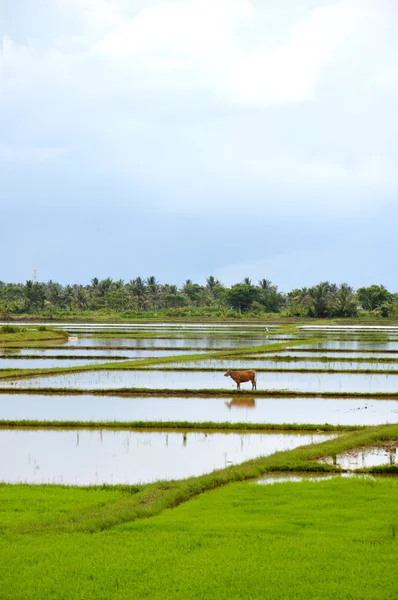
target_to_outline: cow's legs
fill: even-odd
[[[237,391],[240,391],[240,382],[237,382]]]
[[[256,380],[255,378],[252,382],[252,390],[256,390]]]

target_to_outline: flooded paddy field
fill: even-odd
[[[398,360],[384,363],[367,361],[362,362],[334,360],[329,361],[303,360],[284,361],[260,359],[248,356],[244,358],[212,359],[180,363],[178,362],[168,363],[167,368],[202,369],[251,369],[303,370],[350,370],[354,371],[361,370],[374,370],[378,371],[393,370],[398,370]]]
[[[85,337],[71,338],[63,345],[64,348],[73,347],[87,347],[94,348],[99,347],[103,348],[108,347],[119,347],[136,349],[155,348],[162,348],[179,349],[191,348],[206,349],[210,350],[220,348],[237,348],[257,345],[261,346],[265,344],[276,343],[272,340],[259,338],[247,339],[248,338],[240,339],[217,338],[205,336],[197,338],[181,338],[173,339],[151,338],[130,338],[119,336],[116,337],[106,338]]]
[[[236,389],[236,384],[229,378],[224,377],[223,372],[180,371],[138,370],[123,371],[109,370],[78,372],[49,376],[43,376],[13,380],[4,380],[0,382],[0,387],[11,387],[20,389],[41,388],[98,389],[139,388],[169,390]],[[265,372],[257,374],[257,389],[319,393],[323,392],[398,393],[398,378],[395,374],[387,375],[380,374],[314,373],[300,373]],[[242,390],[251,389],[251,384],[242,384]]]
[[[2,359],[0,354],[0,369],[19,369],[62,368],[73,367],[105,363],[110,361],[112,359],[70,359],[70,358],[62,360],[55,358],[16,359],[11,358],[7,359]]]
[[[177,423],[209,423],[286,424],[375,425],[398,422],[398,399],[360,398],[283,397],[283,392],[338,393],[398,393],[398,378],[395,374],[385,375],[384,370],[398,371],[398,332],[342,331],[282,331],[279,325],[265,333],[263,324],[84,324],[62,324],[56,326],[71,333],[68,342],[49,346],[0,349],[0,368],[45,368],[93,365],[108,361],[176,357],[163,368],[91,371],[1,381],[0,387],[18,390],[17,394],[0,393],[0,420],[63,421],[78,422]],[[0,445],[10,460],[0,467],[0,480],[83,484],[96,483],[135,483],[196,475],[289,447],[322,440],[322,436],[298,437],[290,434],[194,432],[110,430],[48,430],[0,430]],[[230,368],[277,369],[281,372],[257,371],[257,390],[280,391],[281,397],[256,397],[244,394],[251,389],[251,384],[242,384],[242,393],[236,394],[236,384],[223,373]],[[101,395],[100,390],[117,390],[121,388],[159,390],[158,395],[137,395],[129,397]],[[245,355],[244,347],[284,342],[288,345],[286,351]],[[33,388],[63,388],[67,393],[50,395],[28,393]],[[203,353],[203,361],[179,362],[181,355]],[[310,339],[323,338],[320,342],[295,347],[290,341]],[[224,360],[222,352],[241,349],[241,354]],[[213,390],[214,396],[199,396],[194,390]],[[206,352],[220,351],[220,358],[206,359]],[[217,389],[230,391],[227,396],[217,397]],[[355,372],[367,369],[378,372],[368,374]],[[185,397],[177,390],[189,390],[191,394]],[[377,358],[397,359],[378,363]],[[73,395],[72,390],[83,390],[81,395]],[[199,369],[221,369],[217,371],[203,371]],[[170,391],[166,397],[160,390]],[[91,395],[84,390],[98,391]],[[283,360],[289,356],[298,360]]]
[[[71,356],[85,359],[90,358],[105,357],[105,359],[124,359],[129,360],[134,359],[155,358],[173,356],[179,356],[187,354],[199,354],[205,351],[197,350],[187,350],[181,349],[159,350],[131,349],[126,348],[116,349],[106,347],[98,349],[74,347],[69,346],[60,348],[51,346],[46,348],[24,348],[26,349],[13,348],[3,349],[0,353],[0,360],[5,357],[20,356],[30,356],[46,358],[47,356],[56,357]]]
[[[397,422],[398,418],[398,400],[368,399],[314,398],[276,398],[270,397],[254,398],[249,396],[232,394],[228,397],[166,397],[136,396],[130,397],[90,395],[31,395],[30,394],[0,394],[0,420],[72,421],[157,422],[176,422],[253,423],[258,424],[271,423],[275,424],[294,423],[300,424],[363,425],[372,425]]]
[[[398,351],[398,341],[348,341],[328,340],[318,342],[316,343],[307,345],[303,344],[300,348],[306,349],[310,348],[322,350],[324,349],[351,350],[360,350],[364,349],[372,351],[385,350],[393,350]]]
[[[114,323],[106,322],[102,323],[96,322],[89,323],[57,321],[51,321],[51,328],[69,331],[79,329],[91,330],[104,329],[128,330],[130,329],[145,330],[147,329],[151,331],[156,330],[193,330],[202,331],[207,329],[224,331],[229,329],[236,330],[253,330],[257,329],[263,331],[265,326],[265,323],[256,322],[252,323],[244,322],[226,322],[222,323],[216,322],[169,322],[165,321],[149,322],[134,322]],[[43,326],[50,327],[48,321],[39,322],[25,321],[18,321],[11,324],[17,327],[36,327]],[[268,330],[275,329],[281,326],[267,323]],[[2,321],[0,326],[8,324],[8,322]]]
[[[382,352],[365,349],[353,351],[325,351],[325,349],[318,349],[312,350],[296,348],[295,349],[289,348],[274,354],[283,357],[287,357],[287,356],[304,358],[309,357],[316,358],[317,356],[321,357],[325,356],[329,358],[336,358],[340,360],[350,360],[353,358],[368,358],[369,360],[383,358],[396,359],[398,362],[398,352],[394,351],[388,351]],[[254,356],[261,357],[268,357],[268,353],[259,353]]]
[[[115,431],[106,430],[91,431],[83,430],[0,430],[0,447],[9,460],[0,463],[0,481],[11,483],[45,483],[83,485],[108,483],[112,484],[121,483],[132,484],[145,483],[163,479],[178,479],[203,474],[260,456],[270,455],[277,451],[292,449],[299,446],[334,438],[334,434],[248,433],[157,432]]]
[[[353,470],[374,467],[384,465],[398,465],[398,448],[394,445],[388,448],[377,447],[362,449],[355,449],[343,454],[338,454],[335,458],[327,457],[319,460],[319,462],[338,465],[345,470]]]

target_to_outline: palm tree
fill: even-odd
[[[321,318],[327,317],[330,311],[331,305],[334,295],[335,287],[328,282],[322,282],[317,285],[309,289],[305,298],[305,304],[309,307],[310,316]]]
[[[258,284],[259,286],[263,291],[272,292],[276,293],[277,291],[277,286],[272,285],[271,281],[267,279],[261,279]]]
[[[221,285],[220,281],[213,276],[208,276],[210,277],[206,278],[206,287],[211,294],[214,294],[216,288],[220,286],[222,286]]]
[[[79,285],[76,289],[74,294],[76,303],[79,309],[82,310],[87,307],[88,302],[86,289],[84,289],[82,285]]]
[[[354,317],[357,313],[358,305],[356,296],[352,287],[347,284],[343,283],[340,287],[337,292],[333,297],[330,303],[330,312],[332,316],[345,317]]]
[[[135,279],[130,281],[128,285],[132,293],[135,298],[140,309],[142,309],[147,303],[147,291],[146,286],[144,281],[140,276]]]

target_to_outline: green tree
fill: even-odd
[[[368,287],[362,287],[357,290],[357,294],[359,301],[361,305],[364,310],[372,311],[376,309],[381,307],[382,304],[392,304],[393,300],[393,295],[382,285],[372,285]]]
[[[210,276],[206,278],[206,287],[210,294],[213,295],[215,294],[217,288],[221,285],[220,281],[213,276]]]
[[[342,317],[353,317],[357,315],[358,305],[357,297],[352,287],[345,283],[342,283],[339,288],[330,301],[329,312],[331,316]]]
[[[258,290],[253,286],[243,283],[233,285],[230,289],[225,291],[225,300],[230,307],[235,310],[240,312],[244,312],[248,310],[253,302],[257,298],[258,294]]]
[[[309,314],[311,317],[324,318],[328,316],[330,311],[331,303],[333,299],[333,294],[336,287],[328,282],[322,282],[308,289],[304,301],[309,310]]]

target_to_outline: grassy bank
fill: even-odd
[[[10,326],[0,328],[0,346],[23,346],[27,344],[46,342],[65,341],[68,339],[68,333],[64,331],[60,331],[43,328],[39,329],[28,329],[22,328],[22,329]]]
[[[229,389],[200,389],[140,388],[136,387],[122,388],[107,388],[99,389],[95,388],[41,387],[18,388],[11,385],[7,387],[0,387],[0,394],[57,395],[68,395],[73,396],[84,395],[129,397],[138,396],[162,397],[166,398],[173,397],[222,397],[281,398],[294,398],[298,401],[302,398],[311,398],[350,399],[354,398],[367,400],[371,399],[398,400],[398,392],[343,392],[336,391],[326,392],[285,390],[265,389],[237,391]]]
[[[49,421],[37,420],[0,420],[0,429],[108,429],[112,430],[181,431],[232,431],[273,432],[277,431],[312,432],[341,432],[363,430],[366,426],[354,425],[308,424],[286,423],[282,424],[268,423],[248,423],[214,422],[210,421],[202,422],[180,421],[86,421],[54,420]]]

